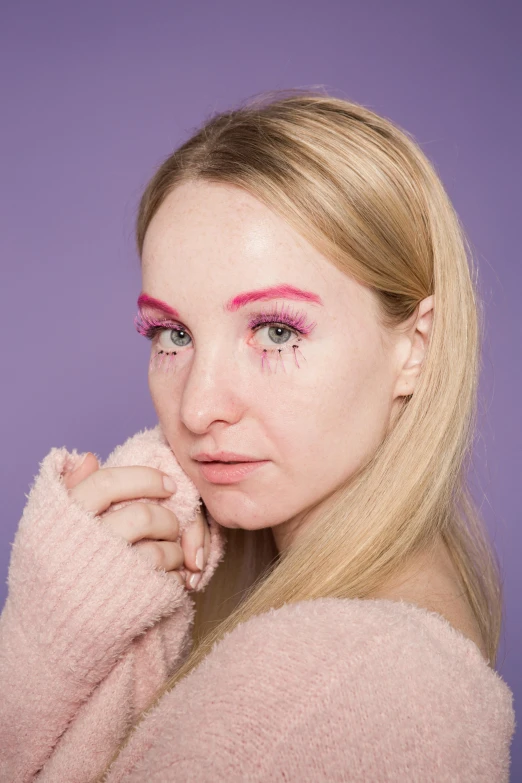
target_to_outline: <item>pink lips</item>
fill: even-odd
[[[260,467],[269,463],[267,459],[263,461],[239,462],[234,464],[223,462],[199,462],[199,468],[204,477],[210,482],[217,484],[228,484],[240,481]]]
[[[248,455],[225,451],[222,450],[212,454],[204,452],[194,455],[193,459],[204,462],[214,461],[227,462],[245,462],[258,461],[257,458]]]

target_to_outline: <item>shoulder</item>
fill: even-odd
[[[248,672],[264,669],[267,659],[271,661],[271,674],[275,676],[274,666],[278,664],[287,676],[286,681],[291,687],[293,675],[300,680],[306,676],[314,676],[316,685],[324,678],[328,683],[330,673],[335,671],[336,683],[346,682],[355,697],[369,680],[390,692],[399,687],[403,693],[410,687],[417,693],[447,694],[450,699],[458,693],[466,694],[471,686],[479,691],[481,703],[490,696],[490,707],[511,698],[511,691],[495,670],[488,666],[475,643],[458,631],[442,616],[404,601],[323,598],[288,604],[255,617],[235,628],[212,651],[216,667],[224,664],[233,649],[236,666],[243,660]]]
[[[497,775],[509,762],[509,742],[514,729],[510,691],[497,674],[488,667],[475,645],[455,630],[441,617],[400,601],[325,598],[285,605],[242,623],[215,645],[208,657],[165,697],[178,716],[171,737],[164,736],[165,746],[171,748],[180,740],[180,728],[193,753],[196,734],[202,742],[201,754],[213,759],[212,771],[227,774],[237,765],[257,763],[251,781],[345,779],[353,772],[358,779],[374,779],[376,775],[391,781],[411,779],[412,770],[421,779],[432,779],[433,769],[441,771],[440,779],[488,781],[505,779]],[[180,766],[183,757],[177,754],[166,763]],[[201,718],[210,730],[211,744],[201,728]]]
[[[378,665],[381,655],[395,656],[399,653],[421,660],[436,659],[440,661],[439,669],[446,672],[451,661],[453,671],[459,670],[459,663],[470,676],[485,677],[493,682],[502,682],[494,670],[487,665],[476,645],[452,626],[443,616],[403,601],[323,598],[287,604],[252,618],[238,626],[223,638],[214,649],[214,656],[226,655],[229,647],[247,652],[256,649],[266,655],[280,655],[284,658],[291,649],[300,653],[295,660],[304,667],[324,666],[327,660],[342,667],[344,662],[353,671],[353,666]]]

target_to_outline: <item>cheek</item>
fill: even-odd
[[[292,406],[287,407],[282,426],[283,441],[289,446],[284,457],[292,467],[295,481],[312,493],[332,490],[351,475],[372,456],[386,434],[391,410],[391,378],[384,358],[380,355],[353,353],[328,371],[324,368],[318,376],[322,380],[306,390],[306,399],[302,394],[299,403],[294,397]]]
[[[179,419],[179,408],[178,404],[179,394],[179,387],[168,377],[163,372],[149,369],[148,378],[148,384],[150,396],[157,415],[159,420],[162,425],[171,427]]]

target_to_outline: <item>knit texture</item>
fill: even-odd
[[[341,781],[509,783],[510,744],[516,726],[511,689],[486,663],[476,645],[437,614],[405,602],[326,598],[289,604],[241,624],[216,644],[204,661],[151,709],[111,768],[107,783],[140,783],[178,781],[296,782]],[[98,777],[136,717],[189,653],[194,599],[172,575],[154,568],[144,556],[70,497],[61,478],[64,467],[78,464],[81,454],[54,448],[41,462],[13,544],[8,580],[9,593],[0,621],[0,782],[89,783]],[[201,501],[196,488],[178,464],[158,425],[135,435],[116,448],[103,466],[151,465],[173,476],[179,489],[168,500],[157,500],[177,514],[181,534],[193,519]],[[197,590],[205,590],[225,551],[223,531],[208,513],[212,550]]]

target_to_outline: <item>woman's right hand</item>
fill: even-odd
[[[189,589],[196,587],[200,573],[207,561],[210,547],[210,531],[203,512],[199,510],[196,518],[181,537],[181,545],[175,542],[179,535],[179,524],[177,518],[170,510],[159,504],[139,502],[131,503],[116,511],[108,511],[111,505],[121,501],[147,497],[164,499],[172,495],[173,491],[164,487],[163,481],[165,474],[155,468],[143,466],[100,468],[94,453],[88,452],[82,463],[72,472],[65,472],[63,480],[71,496],[86,509],[101,517],[114,531],[139,549],[155,567],[171,573],[178,581]],[[201,549],[204,557],[201,561],[201,552],[196,564],[197,552]]]

